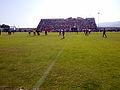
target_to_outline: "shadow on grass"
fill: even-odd
[[[64,40],[66,38],[64,37],[59,40]]]

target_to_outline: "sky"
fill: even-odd
[[[74,18],[79,17],[85,18],[94,17],[96,22],[96,24],[103,22],[109,22],[120,21],[120,0],[0,0],[0,24],[6,24],[11,26],[15,26],[19,28],[36,28],[41,19],[61,18],[65,18],[72,17]],[[100,12],[99,16],[98,13],[98,12]]]

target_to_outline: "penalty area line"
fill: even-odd
[[[48,75],[52,68],[54,66],[62,52],[63,52],[66,45],[65,44],[63,48],[61,48],[61,49],[56,56],[54,60],[47,69],[45,73],[43,75],[34,86],[33,89],[34,90],[38,90],[40,86],[44,83],[45,79]]]

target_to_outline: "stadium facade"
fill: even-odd
[[[85,29],[97,30],[97,25],[96,27],[95,19],[93,18],[86,18],[84,19],[80,17],[76,18],[74,18],[70,17],[72,18],[62,19],[41,19],[37,27],[37,30],[42,31],[46,31],[44,30],[50,31],[54,31],[52,32],[57,31],[64,29],[64,30],[69,32],[70,31],[75,31],[75,30],[79,31],[83,31]]]

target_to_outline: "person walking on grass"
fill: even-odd
[[[62,32],[63,40],[65,37],[65,32],[63,28]]]
[[[28,31],[29,37],[31,34],[31,30]]]
[[[88,30],[89,34],[91,33],[91,29]]]
[[[87,37],[88,33],[88,29],[85,29],[84,32],[84,33]]]
[[[11,35],[11,30],[8,30],[8,35]]]
[[[36,35],[36,31],[34,29],[33,31],[34,37]]]
[[[49,35],[47,33],[47,30],[45,30],[45,35]]]
[[[38,37],[40,35],[40,31],[38,30],[36,30]]]
[[[61,34],[61,28],[59,31],[59,37]]]
[[[103,33],[103,37],[106,38],[107,38],[106,31],[104,27]]]

